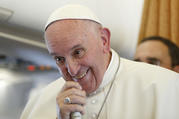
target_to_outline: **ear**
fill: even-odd
[[[101,31],[101,38],[103,43],[104,49],[102,50],[106,53],[108,53],[110,50],[110,30],[107,28],[102,28]]]
[[[178,74],[179,72],[179,65],[175,65],[177,66],[174,66],[173,71],[177,72]]]

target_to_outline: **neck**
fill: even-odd
[[[107,69],[110,63],[112,54],[110,50],[109,52],[106,57],[107,57],[107,61],[106,59],[107,62],[106,65],[107,63],[106,68]]]

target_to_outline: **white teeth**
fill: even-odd
[[[83,78],[86,74],[88,72],[86,72],[80,75],[75,77],[75,79],[79,79]]]

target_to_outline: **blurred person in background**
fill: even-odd
[[[174,71],[179,73],[179,49],[176,44],[175,44],[169,40],[165,38],[158,36],[150,36],[152,37],[147,37],[142,40],[139,44],[136,50],[136,52],[134,58],[135,61],[144,62],[151,64],[157,65]]]

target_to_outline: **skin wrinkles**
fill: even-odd
[[[106,70],[110,60],[110,45],[109,41],[110,37],[110,32],[106,29],[101,27],[100,25],[90,21],[85,20],[65,20],[61,21],[58,21],[50,25],[47,30],[45,34],[46,43],[49,51],[52,56],[57,60],[63,61],[64,58],[64,64],[59,64],[57,63],[59,71],[63,74],[64,79],[68,81],[72,81],[74,77],[82,77],[84,74],[84,77],[78,80],[79,83],[86,92],[88,94],[96,90],[99,86],[103,78],[103,76]]]

